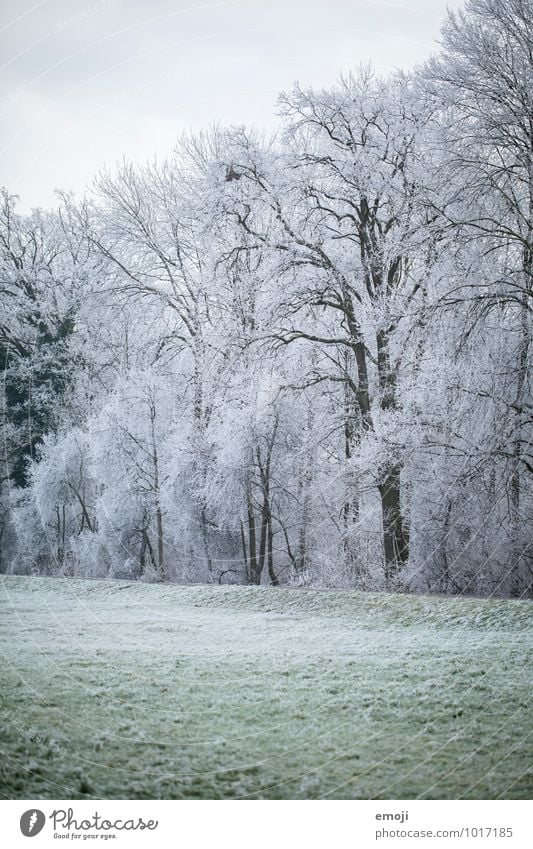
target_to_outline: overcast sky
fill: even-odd
[[[410,67],[433,52],[446,7],[459,5],[449,0],[338,0],[234,0],[198,3],[193,0],[1,0],[0,41],[1,68],[0,97],[0,183],[21,196],[21,209],[54,204],[54,188],[82,191],[100,166],[116,162],[122,155],[139,160],[169,151],[177,134],[184,129],[200,128],[211,123],[275,125],[276,94],[297,80],[304,84],[327,85],[335,81],[340,71],[371,60],[380,72]]]

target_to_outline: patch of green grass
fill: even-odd
[[[180,587],[79,580],[3,577],[0,586],[1,689],[0,792],[6,798],[529,798],[533,789],[529,664],[532,641],[530,602],[363,594],[354,592],[238,587]]]

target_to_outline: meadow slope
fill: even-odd
[[[527,798],[533,790],[533,751],[529,680],[532,641],[532,602],[446,598],[275,588],[182,586],[13,576],[0,578],[1,741],[0,794],[6,798]]]

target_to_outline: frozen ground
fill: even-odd
[[[10,798],[497,798],[527,798],[533,790],[533,751],[528,690],[532,639],[530,602],[490,601],[364,594],[348,592],[235,587],[184,587],[81,580],[5,577],[1,579],[1,728],[0,794]]]

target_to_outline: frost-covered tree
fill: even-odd
[[[382,78],[362,67],[327,89],[298,87],[279,97],[280,130],[273,138],[239,127],[183,136],[168,158],[141,166],[125,162],[97,176],[93,191],[80,201],[62,195],[58,211],[17,215],[12,197],[5,193],[0,217],[2,401],[4,455],[0,523],[2,569],[156,580],[350,586],[362,588],[523,596],[532,590],[533,554],[529,531],[533,516],[531,350],[533,183],[531,0],[468,0],[463,11],[447,14],[440,53],[415,72]]]
[[[456,239],[464,245],[460,260],[440,292],[442,308],[454,311],[454,330],[459,348],[462,340],[476,340],[476,353],[461,358],[462,372],[455,381],[459,396],[468,400],[468,407],[491,424],[480,432],[474,425],[465,439],[477,443],[476,473],[471,470],[471,480],[480,483],[487,473],[492,483],[491,521],[498,524],[508,565],[499,579],[517,595],[531,585],[532,550],[523,531],[532,520],[532,411],[531,360],[533,273],[533,39],[531,25],[533,6],[529,0],[469,0],[464,10],[449,14],[443,29],[443,50],[420,71],[424,89],[439,111],[442,130],[437,142],[446,183],[438,204]]]

